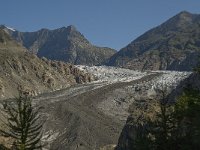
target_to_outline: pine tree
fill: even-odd
[[[13,145],[14,149],[19,150],[32,150],[41,149],[42,147],[41,143],[42,131],[43,123],[41,120],[41,115],[39,114],[41,107],[33,107],[32,104],[30,97],[26,96],[19,96],[19,98],[16,98],[15,101],[9,102],[5,102],[3,103],[4,109],[3,111],[6,117],[7,117],[7,121],[5,123],[6,129],[4,130],[0,130],[0,133],[4,136],[13,138],[15,141]]]
[[[136,150],[142,149],[159,150],[190,150],[188,149],[196,150],[200,150],[200,117],[199,119],[200,113],[200,95],[199,91],[191,88],[187,88],[189,89],[185,89],[181,96],[177,100],[175,104],[170,104],[169,100],[163,97],[160,101],[160,111],[156,115],[155,120],[146,119],[146,129],[144,126],[138,130],[144,130],[137,138],[134,142]]]
[[[155,89],[158,94],[157,97],[157,103],[154,105],[158,105],[159,111],[155,113],[155,119],[152,119],[147,117],[143,122],[146,122],[142,125],[138,124],[136,125],[140,127],[137,131],[138,133],[134,142],[135,148],[137,150],[149,149],[152,150],[166,150],[171,149],[170,140],[171,133],[174,127],[174,123],[173,122],[174,120],[172,116],[173,109],[174,107],[170,101],[167,97],[167,90],[169,90],[165,87],[163,86],[159,89],[160,88]]]
[[[175,131],[174,132],[176,136],[175,142],[176,140],[176,145],[179,145],[180,149],[188,149],[199,150],[200,148],[200,142],[199,144],[200,138],[200,117],[199,119],[200,113],[200,95],[199,90],[197,90],[190,88],[186,88],[183,93],[179,98],[175,106],[174,118],[175,118],[177,123],[177,127]]]

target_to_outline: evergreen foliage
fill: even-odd
[[[32,104],[31,99],[27,96],[19,96],[21,97],[15,99],[15,101],[9,102],[7,102],[7,101],[3,103],[4,108],[4,112],[7,118],[8,118],[5,124],[7,128],[6,130],[0,130],[1,134],[6,137],[10,137],[14,139],[15,141],[13,145],[14,149],[17,150],[32,150],[41,149],[42,147],[41,142],[42,132],[43,122],[39,119],[41,119],[41,115],[39,114],[41,107],[33,107]]]
[[[135,149],[138,150],[148,149],[151,150],[191,150],[199,150],[200,148],[200,117],[199,119],[200,113],[200,93],[196,90],[188,88],[184,90],[183,94],[177,100],[176,104],[170,104],[168,100],[163,97],[160,102],[160,112],[156,116],[155,120],[146,119],[146,125],[141,127],[143,130],[141,134],[137,136],[136,140],[134,141]]]

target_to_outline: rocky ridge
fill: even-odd
[[[44,29],[38,30],[40,31],[30,32],[20,32],[16,30],[12,30],[9,28],[5,26],[1,26],[0,28],[4,29],[4,30],[12,36],[15,40],[19,42],[31,52],[35,54],[40,57],[45,57],[49,59],[54,60],[62,61],[74,64],[91,65],[97,65],[106,62],[108,58],[110,58],[116,51],[110,48],[104,47],[99,47],[92,45],[72,24],[71,26],[59,28],[54,30]]]
[[[199,41],[200,33],[200,15],[192,14],[188,12],[184,11],[171,18],[162,24],[148,31],[129,44],[111,57],[108,62],[107,65],[122,67],[128,68],[136,70],[169,70],[188,71],[193,69],[197,65],[200,49],[200,39]]]
[[[44,58],[40,59],[35,55],[30,53],[21,45],[12,39],[4,30],[0,29],[0,88],[0,99],[5,99],[13,97],[18,95],[19,90],[27,93],[34,96],[42,93],[57,90],[68,87],[75,84],[80,83],[90,82],[92,80],[92,76],[88,74],[84,74],[84,73],[74,66],[70,64],[66,64],[62,62],[48,60]]]

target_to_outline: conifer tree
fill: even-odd
[[[134,142],[136,150],[141,150],[146,148],[140,148],[143,147],[149,147],[145,149],[155,150],[190,150],[188,149],[196,150],[200,150],[200,117],[199,119],[200,113],[200,95],[199,91],[191,88],[187,88],[177,100],[175,104],[170,104],[169,100],[163,97],[160,101],[160,112],[157,113],[155,120],[146,119],[146,127],[141,128],[146,131],[144,131],[138,136]]]
[[[42,131],[43,123],[41,120],[41,115],[39,114],[41,107],[33,107],[30,97],[21,95],[13,101],[11,102],[4,102],[3,105],[4,109],[3,111],[7,119],[5,122],[6,129],[4,130],[0,130],[0,132],[2,136],[9,137],[13,138],[15,142],[14,143],[13,145],[14,149],[19,150],[32,150],[41,149],[42,147],[41,143]]]

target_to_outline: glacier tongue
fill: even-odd
[[[34,101],[38,103],[39,106],[44,106],[44,111],[43,111],[47,118],[45,126],[45,133],[42,140],[47,143],[50,149],[63,149],[60,147],[65,147],[65,149],[76,149],[79,143],[84,143],[80,149],[99,149],[96,145],[102,146],[110,144],[116,144],[120,133],[130,113],[134,114],[135,118],[138,118],[147,111],[151,113],[156,111],[156,103],[157,92],[153,89],[160,87],[164,84],[171,89],[178,85],[180,81],[188,77],[192,73],[190,72],[162,71],[149,71],[143,72],[120,68],[104,66],[92,66],[92,67],[80,65],[76,66],[83,71],[93,74],[98,79],[95,81],[90,83],[80,84],[58,91],[38,96]],[[79,138],[74,138],[75,136]]]
[[[129,111],[130,106],[134,104],[137,109],[136,106],[143,107],[147,105],[151,105],[153,103],[152,99],[155,99],[158,93],[155,91],[159,89],[164,90],[168,90],[165,92],[170,93],[171,90],[175,89],[178,84],[183,80],[187,78],[191,73],[191,72],[166,71],[148,71],[144,72],[107,66],[91,66],[93,67],[85,66],[80,66],[79,64],[78,68],[84,71],[92,74],[96,76],[97,80],[96,82],[104,82],[110,84],[110,89],[112,89],[110,92],[104,93],[104,99],[98,103],[97,107],[100,111],[109,116],[116,118],[125,122],[130,112]],[[126,82],[128,83],[117,84],[121,82]],[[112,87],[116,87],[113,90]],[[144,101],[144,106],[143,104]]]
[[[81,65],[77,65],[78,68],[86,72],[93,74],[97,79],[98,80],[94,82],[106,82],[110,83],[123,82],[131,82],[129,81],[137,80],[145,76],[152,74],[159,73],[161,74],[154,82],[151,88],[156,87],[163,85],[174,87],[182,80],[188,77],[191,73],[192,72],[188,72],[170,71],[148,71],[144,72],[127,69],[114,67],[108,66],[91,66],[93,67]]]
[[[133,70],[126,69],[114,67],[106,66],[94,66],[90,67],[88,66],[79,65],[75,66],[82,70],[89,73],[93,74],[97,79],[96,83],[97,82],[101,82],[106,81],[110,83],[123,82],[128,82],[139,79],[148,74],[148,72],[133,71]]]

